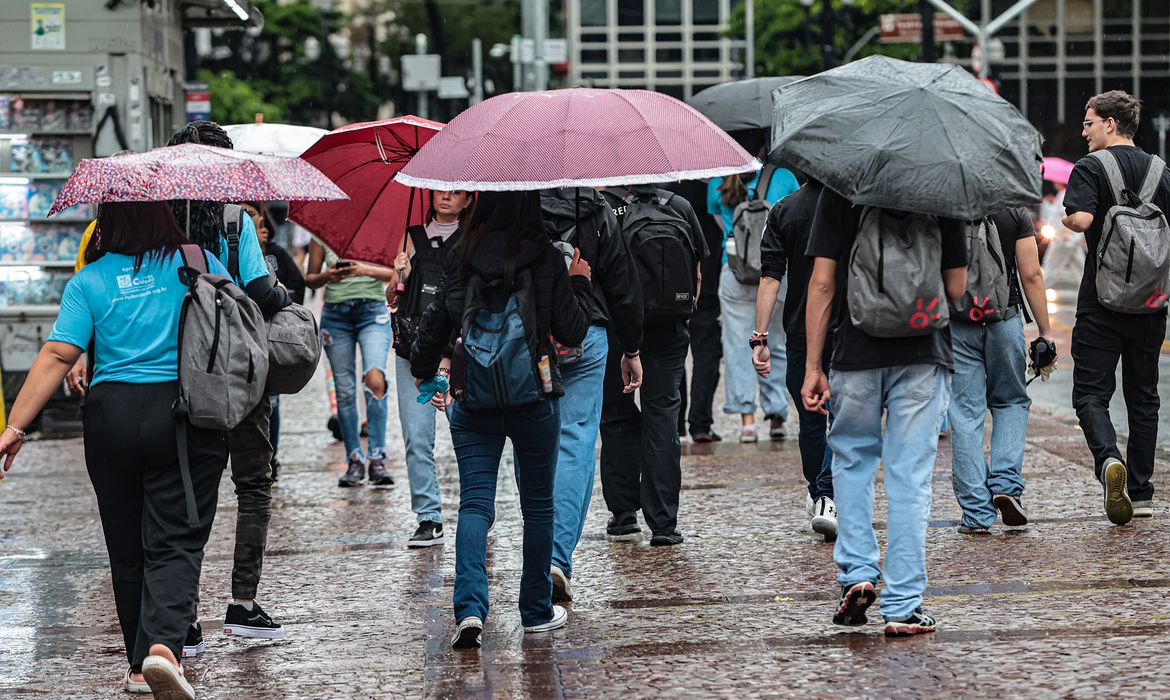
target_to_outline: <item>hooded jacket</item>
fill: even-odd
[[[601,194],[590,188],[565,188],[541,191],[541,202],[546,228],[552,237],[572,229],[575,220],[579,219],[577,242],[582,257],[592,268],[593,290],[589,305],[590,325],[611,326],[624,352],[639,351],[642,340],[643,307],[640,283],[626,242],[611,208]]]
[[[531,273],[535,300],[536,332],[539,338],[547,339],[550,335],[563,345],[576,346],[584,341],[589,325],[589,308],[592,292],[590,281],[582,276],[569,277],[562,254],[546,241],[522,240],[512,260],[515,272],[526,269]],[[424,379],[433,378],[443,356],[448,355],[454,340],[461,332],[467,297],[467,281],[461,268],[465,249],[459,244],[444,260],[444,273],[436,296],[423,314],[411,355],[411,372],[414,377]],[[478,242],[470,270],[488,282],[505,278],[506,242],[502,236],[487,233]],[[553,397],[563,395],[555,354],[550,352],[554,382]]]

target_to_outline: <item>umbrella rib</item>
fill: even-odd
[[[616,91],[618,97],[623,100],[645,121],[645,116],[641,110],[621,91]],[[654,137],[660,151],[664,156],[667,155],[667,150],[655,131],[651,128],[650,132]],[[755,158],[755,154],[749,154],[750,157]],[[674,167],[673,162],[670,166]]]
[[[965,197],[970,196],[967,184],[967,179],[965,170],[961,166],[958,170],[962,185],[962,191]],[[956,158],[958,157],[958,151],[948,131],[944,128],[942,130]],[[929,102],[940,124],[943,124],[942,117],[935,102]]]

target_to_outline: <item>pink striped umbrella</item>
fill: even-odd
[[[81,161],[60,191],[49,214],[83,203],[189,200],[232,202],[247,200],[267,200],[318,201],[347,199],[347,195],[316,168],[301,159],[255,154],[197,144],[183,144],[152,149],[146,152]]]
[[[400,183],[435,190],[479,190],[504,191],[639,184],[707,178],[757,170],[761,165],[726,133],[693,108],[665,94],[641,90],[575,88],[555,91],[503,94],[480,103],[459,114],[414,157],[396,177]]]
[[[1045,157],[1043,160],[1043,173],[1044,179],[1048,181],[1067,185],[1069,179],[1075,163],[1056,157]]]

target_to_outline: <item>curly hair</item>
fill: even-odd
[[[189,240],[216,256],[221,254],[220,238],[224,229],[223,214],[224,203],[197,201],[178,200],[170,202],[171,208],[179,228],[185,231]],[[182,129],[174,134],[168,142],[168,146],[189,143],[200,144],[231,149],[235,146],[224,129],[217,123],[204,120],[198,120],[189,123]],[[188,220],[188,204],[190,204],[190,230],[187,230]]]

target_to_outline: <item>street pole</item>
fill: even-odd
[[[832,0],[823,0],[823,6],[821,19],[822,59],[823,68],[827,70],[834,67],[835,51],[835,34],[834,15],[832,5]]]
[[[482,40],[475,37],[472,41],[472,62],[473,78],[474,84],[470,104],[473,105],[482,101],[484,96],[483,73],[483,55]]]
[[[983,48],[984,56],[980,72],[980,77],[988,77],[989,71],[987,52],[987,43],[989,39],[1026,9],[1038,0],[1019,0],[1011,7],[992,21],[987,21],[990,14],[989,0],[984,0],[984,13],[982,25],[977,25],[964,15],[953,8],[944,0],[926,0],[940,11],[951,17],[973,36]]]
[[[1158,132],[1159,140],[1159,157],[1166,160],[1166,145],[1167,131],[1170,130],[1170,117],[1165,113],[1161,113],[1152,120],[1152,124]]]
[[[546,91],[548,87],[548,68],[545,56],[545,52],[548,32],[548,0],[533,0],[534,30],[533,37],[535,46],[533,70],[533,91]]]
[[[417,116],[425,119],[429,119],[428,110],[428,96],[426,91],[420,90],[417,96]],[[415,37],[416,51],[416,55],[425,55],[427,52],[427,38],[425,34],[419,33]]]
[[[755,48],[754,44],[755,36],[755,23],[754,0],[745,0],[745,63],[744,74],[745,78],[755,78]]]
[[[934,63],[937,59],[936,52],[933,17],[934,11],[927,0],[919,0],[919,8],[922,30],[921,29],[922,49],[921,62],[930,63]]]
[[[524,90],[523,79],[523,66],[521,62],[522,44],[522,36],[519,34],[514,34],[511,40],[511,59],[513,66],[513,83],[512,90],[518,92]]]

